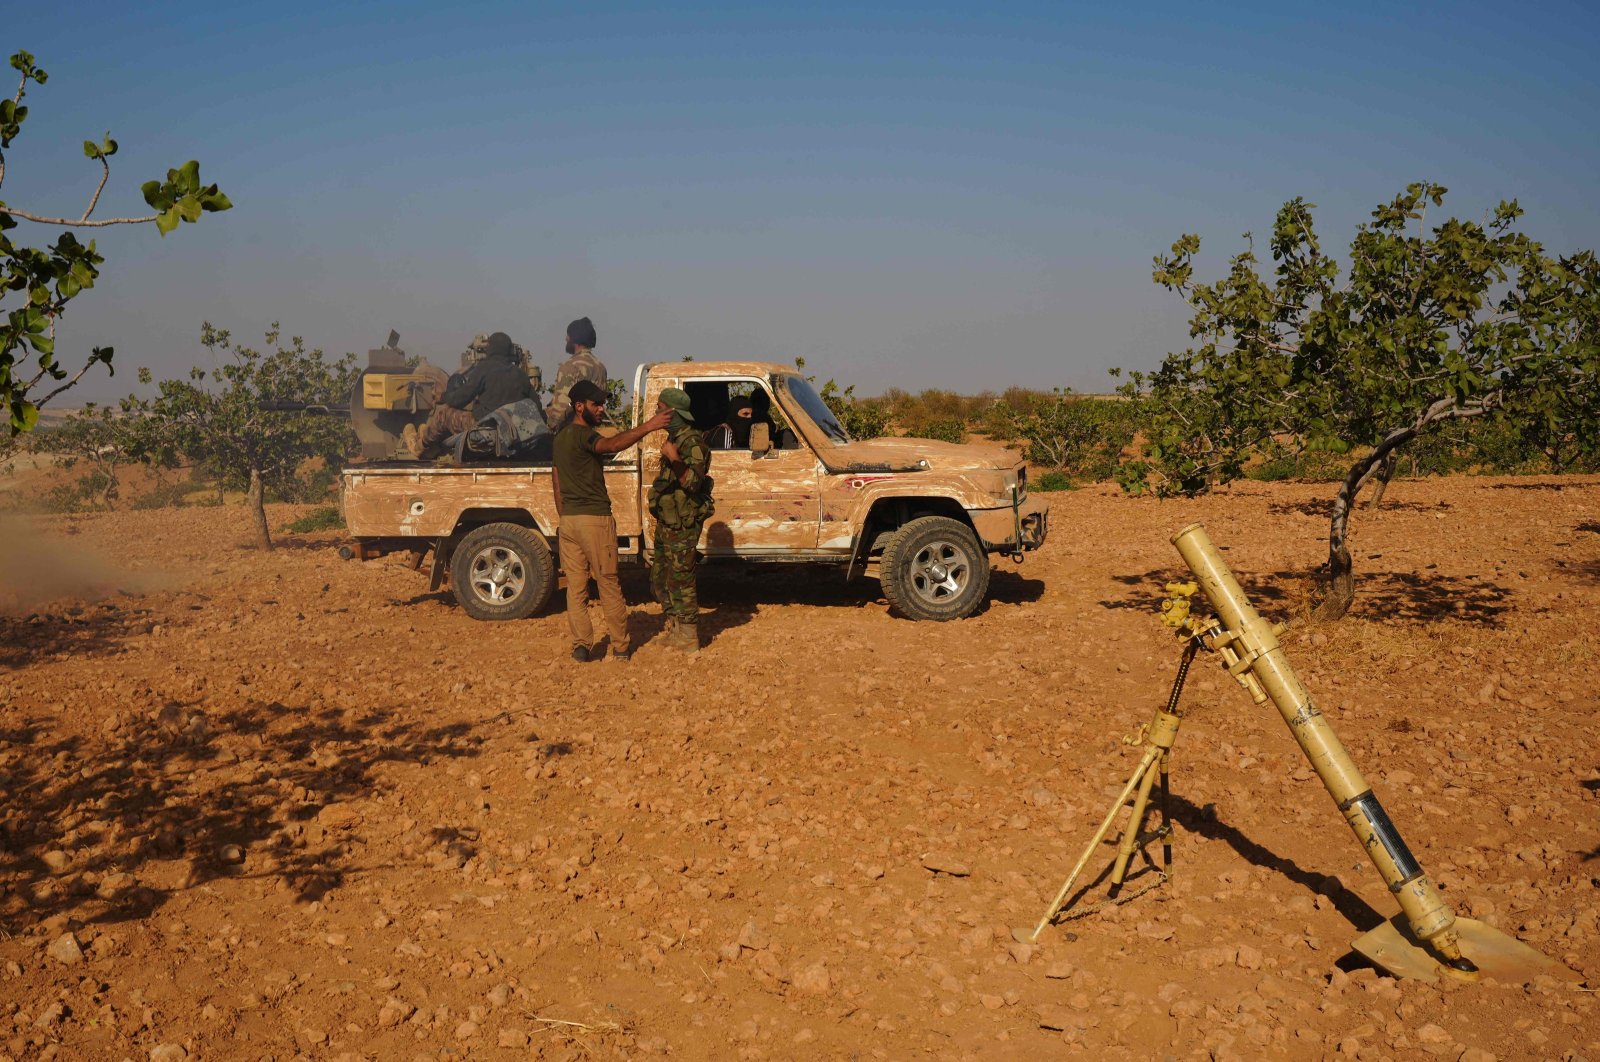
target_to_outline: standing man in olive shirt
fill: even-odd
[[[595,657],[594,634],[588,612],[588,581],[593,575],[615,658],[625,661],[631,654],[626,608],[617,575],[617,534],[611,504],[604,480],[603,458],[627,449],[651,432],[667,426],[671,413],[660,411],[635,428],[605,438],[596,431],[605,414],[606,392],[590,380],[579,380],[568,392],[574,419],[557,434],[553,445],[553,484],[559,518],[558,545],[559,562],[567,581],[567,617],[574,644],[572,658],[583,663]]]

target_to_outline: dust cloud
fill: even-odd
[[[70,533],[48,531],[27,517],[0,517],[0,615],[13,615],[34,610],[47,603],[63,599],[96,601],[121,591],[144,592],[155,589],[162,580],[158,574],[133,571],[115,563],[102,552]]]

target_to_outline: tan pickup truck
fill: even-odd
[[[948,620],[968,616],[986,600],[992,553],[1020,558],[1044,543],[1048,508],[1028,496],[1025,464],[1005,448],[904,438],[852,441],[808,381],[791,367],[753,362],[679,362],[640,365],[634,381],[635,417],[653,412],[660,392],[670,386],[688,391],[700,425],[717,423],[733,399],[763,390],[770,398],[779,438],[756,430],[750,449],[712,449],[715,513],[705,526],[699,549],[708,560],[836,565],[843,579],[878,578],[894,611],[913,620]],[[389,460],[348,467],[342,475],[344,517],[361,559],[410,550],[419,571],[431,550],[434,590],[448,577],[457,601],[476,619],[518,619],[540,610],[557,586],[555,539],[558,523],[548,462],[438,465]],[[644,501],[658,465],[663,431],[614,456],[605,467],[624,562],[649,563],[654,530]]]

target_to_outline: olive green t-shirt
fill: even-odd
[[[597,430],[575,419],[558,433],[553,444],[553,464],[559,479],[561,498],[560,515],[586,515],[607,516],[612,514],[611,502],[605,486],[602,457],[593,449],[600,436]]]

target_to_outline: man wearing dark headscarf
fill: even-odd
[[[581,380],[589,380],[603,391],[607,389],[607,368],[593,352],[596,341],[595,329],[589,318],[583,317],[570,323],[567,329],[565,350],[569,357],[558,367],[554,383],[554,393],[546,412],[547,421],[552,432],[557,433],[571,421],[573,411],[568,395],[572,387]]]
[[[732,449],[749,449],[750,432],[752,420],[753,408],[751,401],[747,398],[740,397],[732,399],[726,421],[716,432],[706,434],[707,441],[713,448]]]
[[[479,421],[504,405],[535,396],[534,388],[528,376],[517,363],[516,348],[506,333],[496,332],[487,337],[483,359],[465,372],[453,378],[436,402],[425,425],[419,430],[413,425],[407,425],[402,435],[407,448],[417,460],[427,460],[437,455],[440,445],[451,436],[474,427]]]

